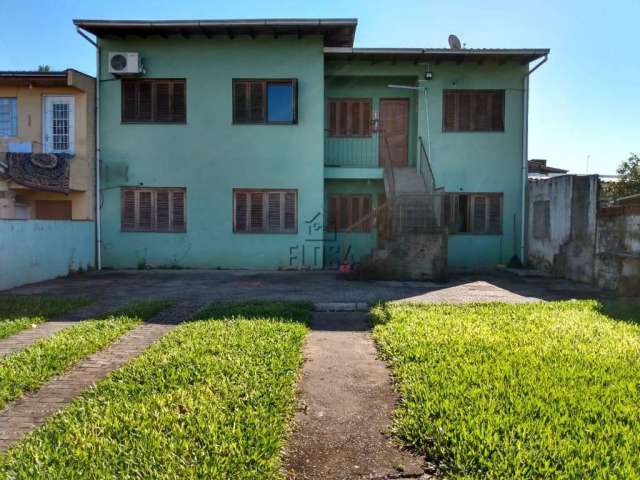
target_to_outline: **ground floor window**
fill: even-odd
[[[35,219],[54,220],[72,220],[72,202],[68,200],[35,200]]]
[[[233,232],[238,233],[297,233],[297,191],[292,189],[279,190],[275,189],[233,189]]]
[[[445,207],[446,217],[449,233],[494,234],[502,234],[502,213],[503,193],[448,193],[445,200]]]
[[[186,232],[186,188],[136,188],[126,187],[121,189],[121,231],[138,232]]]
[[[332,231],[338,231],[369,232],[371,229],[371,220],[370,216],[371,210],[371,194],[335,194],[328,196],[328,213],[327,230]]]

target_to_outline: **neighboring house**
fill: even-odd
[[[154,266],[276,268],[319,268],[366,259],[390,237],[400,222],[405,232],[425,232],[424,219],[428,217],[435,231],[448,224],[449,235],[438,254],[450,270],[487,269],[521,255],[526,164],[526,112],[529,63],[547,56],[547,49],[353,49],[356,20],[316,20],[192,21],[127,21],[75,20],[76,26],[97,36],[99,59],[99,123],[101,162],[101,241],[104,266],[116,267]],[[406,249],[417,259],[425,249],[424,243]],[[133,75],[113,74],[131,68]]]
[[[547,178],[556,176],[565,175],[568,173],[568,170],[562,169],[556,167],[552,167],[547,165],[547,160],[543,159],[532,159],[528,161],[528,173],[529,178]]]
[[[74,69],[54,72],[16,72],[0,71],[0,219],[62,219],[85,220],[95,219],[95,79]]]

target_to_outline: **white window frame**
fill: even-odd
[[[0,137],[17,137],[18,124],[18,120],[17,118],[18,114],[17,110],[17,97],[9,97],[1,96],[0,100],[9,100],[9,101],[13,100],[13,108],[11,114],[10,112],[10,117],[11,125],[9,126],[9,130],[4,131],[0,128]]]
[[[71,154],[75,153],[75,97],[71,95],[57,95],[53,96],[45,95],[43,98],[43,105],[42,109],[43,113],[42,133],[43,139],[43,151],[46,153],[67,153]],[[63,150],[59,149],[54,149],[53,134],[53,103],[68,104],[70,109],[68,121],[68,148]]]

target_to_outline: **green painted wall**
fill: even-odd
[[[415,165],[416,151],[417,97],[416,92],[409,90],[388,88],[388,84],[415,85],[415,77],[363,77],[359,76],[341,77],[327,77],[325,87],[325,95],[327,99],[348,97],[363,98],[370,98],[372,103],[372,115],[380,111],[380,99],[385,98],[409,98],[409,143],[408,156],[410,165]],[[379,136],[376,132],[369,137],[355,138],[325,137],[325,165],[330,166],[362,167],[367,168],[379,167]]]
[[[326,268],[336,268],[345,255],[350,262],[357,262],[363,256],[371,253],[377,244],[377,231],[374,226],[370,232],[351,232],[347,233],[333,232],[325,232],[324,259]],[[382,180],[325,180],[325,197],[334,194],[371,194],[372,208],[377,208],[377,194],[384,192],[384,185]],[[325,204],[325,212],[329,206]]]
[[[413,84],[427,87],[429,122],[430,127],[427,134],[424,96],[420,93],[411,105],[418,105],[417,134],[431,139],[431,161],[438,186],[443,186],[448,192],[504,192],[503,235],[450,235],[449,240],[449,268],[453,271],[485,269],[508,261],[513,255],[519,253],[521,216],[522,177],[523,77],[528,67],[517,63],[499,64],[495,62],[488,62],[481,65],[473,63],[458,64],[450,62],[429,66],[434,76],[432,81],[424,81],[425,65],[402,62],[382,62],[376,63],[357,61],[346,62],[328,61],[325,66],[328,96],[332,84],[357,85],[353,77],[362,77],[365,84],[371,82],[386,86],[388,78],[404,77],[413,79]],[[505,89],[505,131],[492,133],[483,132],[451,133],[442,131],[442,92],[446,89]]]
[[[133,267],[141,263],[149,265],[178,265],[187,267],[322,268],[322,231],[323,195],[324,63],[321,37],[239,38],[234,39],[195,37],[189,39],[151,37],[144,39],[102,40],[100,120],[102,171],[102,246],[104,266]],[[121,124],[121,83],[107,74],[108,51],[136,51],[142,54],[148,78],[187,78],[187,124]],[[232,78],[297,78],[299,82],[299,121],[297,125],[232,125]],[[120,186],[187,187],[187,234],[120,232]],[[234,234],[232,230],[232,188],[298,188],[298,234]]]

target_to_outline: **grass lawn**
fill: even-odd
[[[416,306],[380,305],[374,309],[374,338],[381,353],[389,362],[397,379],[401,400],[396,417],[395,432],[407,443],[442,465],[445,477],[455,479],[543,479],[640,479],[640,325],[640,309],[609,310],[591,300],[520,305],[492,304],[459,306],[445,305]]]
[[[310,316],[310,305],[298,303],[258,303],[254,304],[213,306],[192,322],[184,323],[161,339],[143,354],[86,393],[19,444],[0,457],[0,472],[13,479],[52,478],[77,479],[91,478],[218,479],[264,479],[281,478],[280,459],[289,420],[295,405],[295,385],[302,360],[301,348],[307,329],[306,324]]]
[[[39,324],[51,318],[93,303],[93,301],[85,298],[62,298],[42,296],[8,295],[0,295],[0,340],[28,328],[35,324]]]
[[[52,377],[62,373],[80,360],[102,349],[126,332],[144,321],[149,319],[171,303],[164,301],[134,302],[99,319],[91,319],[82,321],[51,336],[39,340],[27,348],[0,359],[0,410],[8,403],[26,392],[35,390]]]

